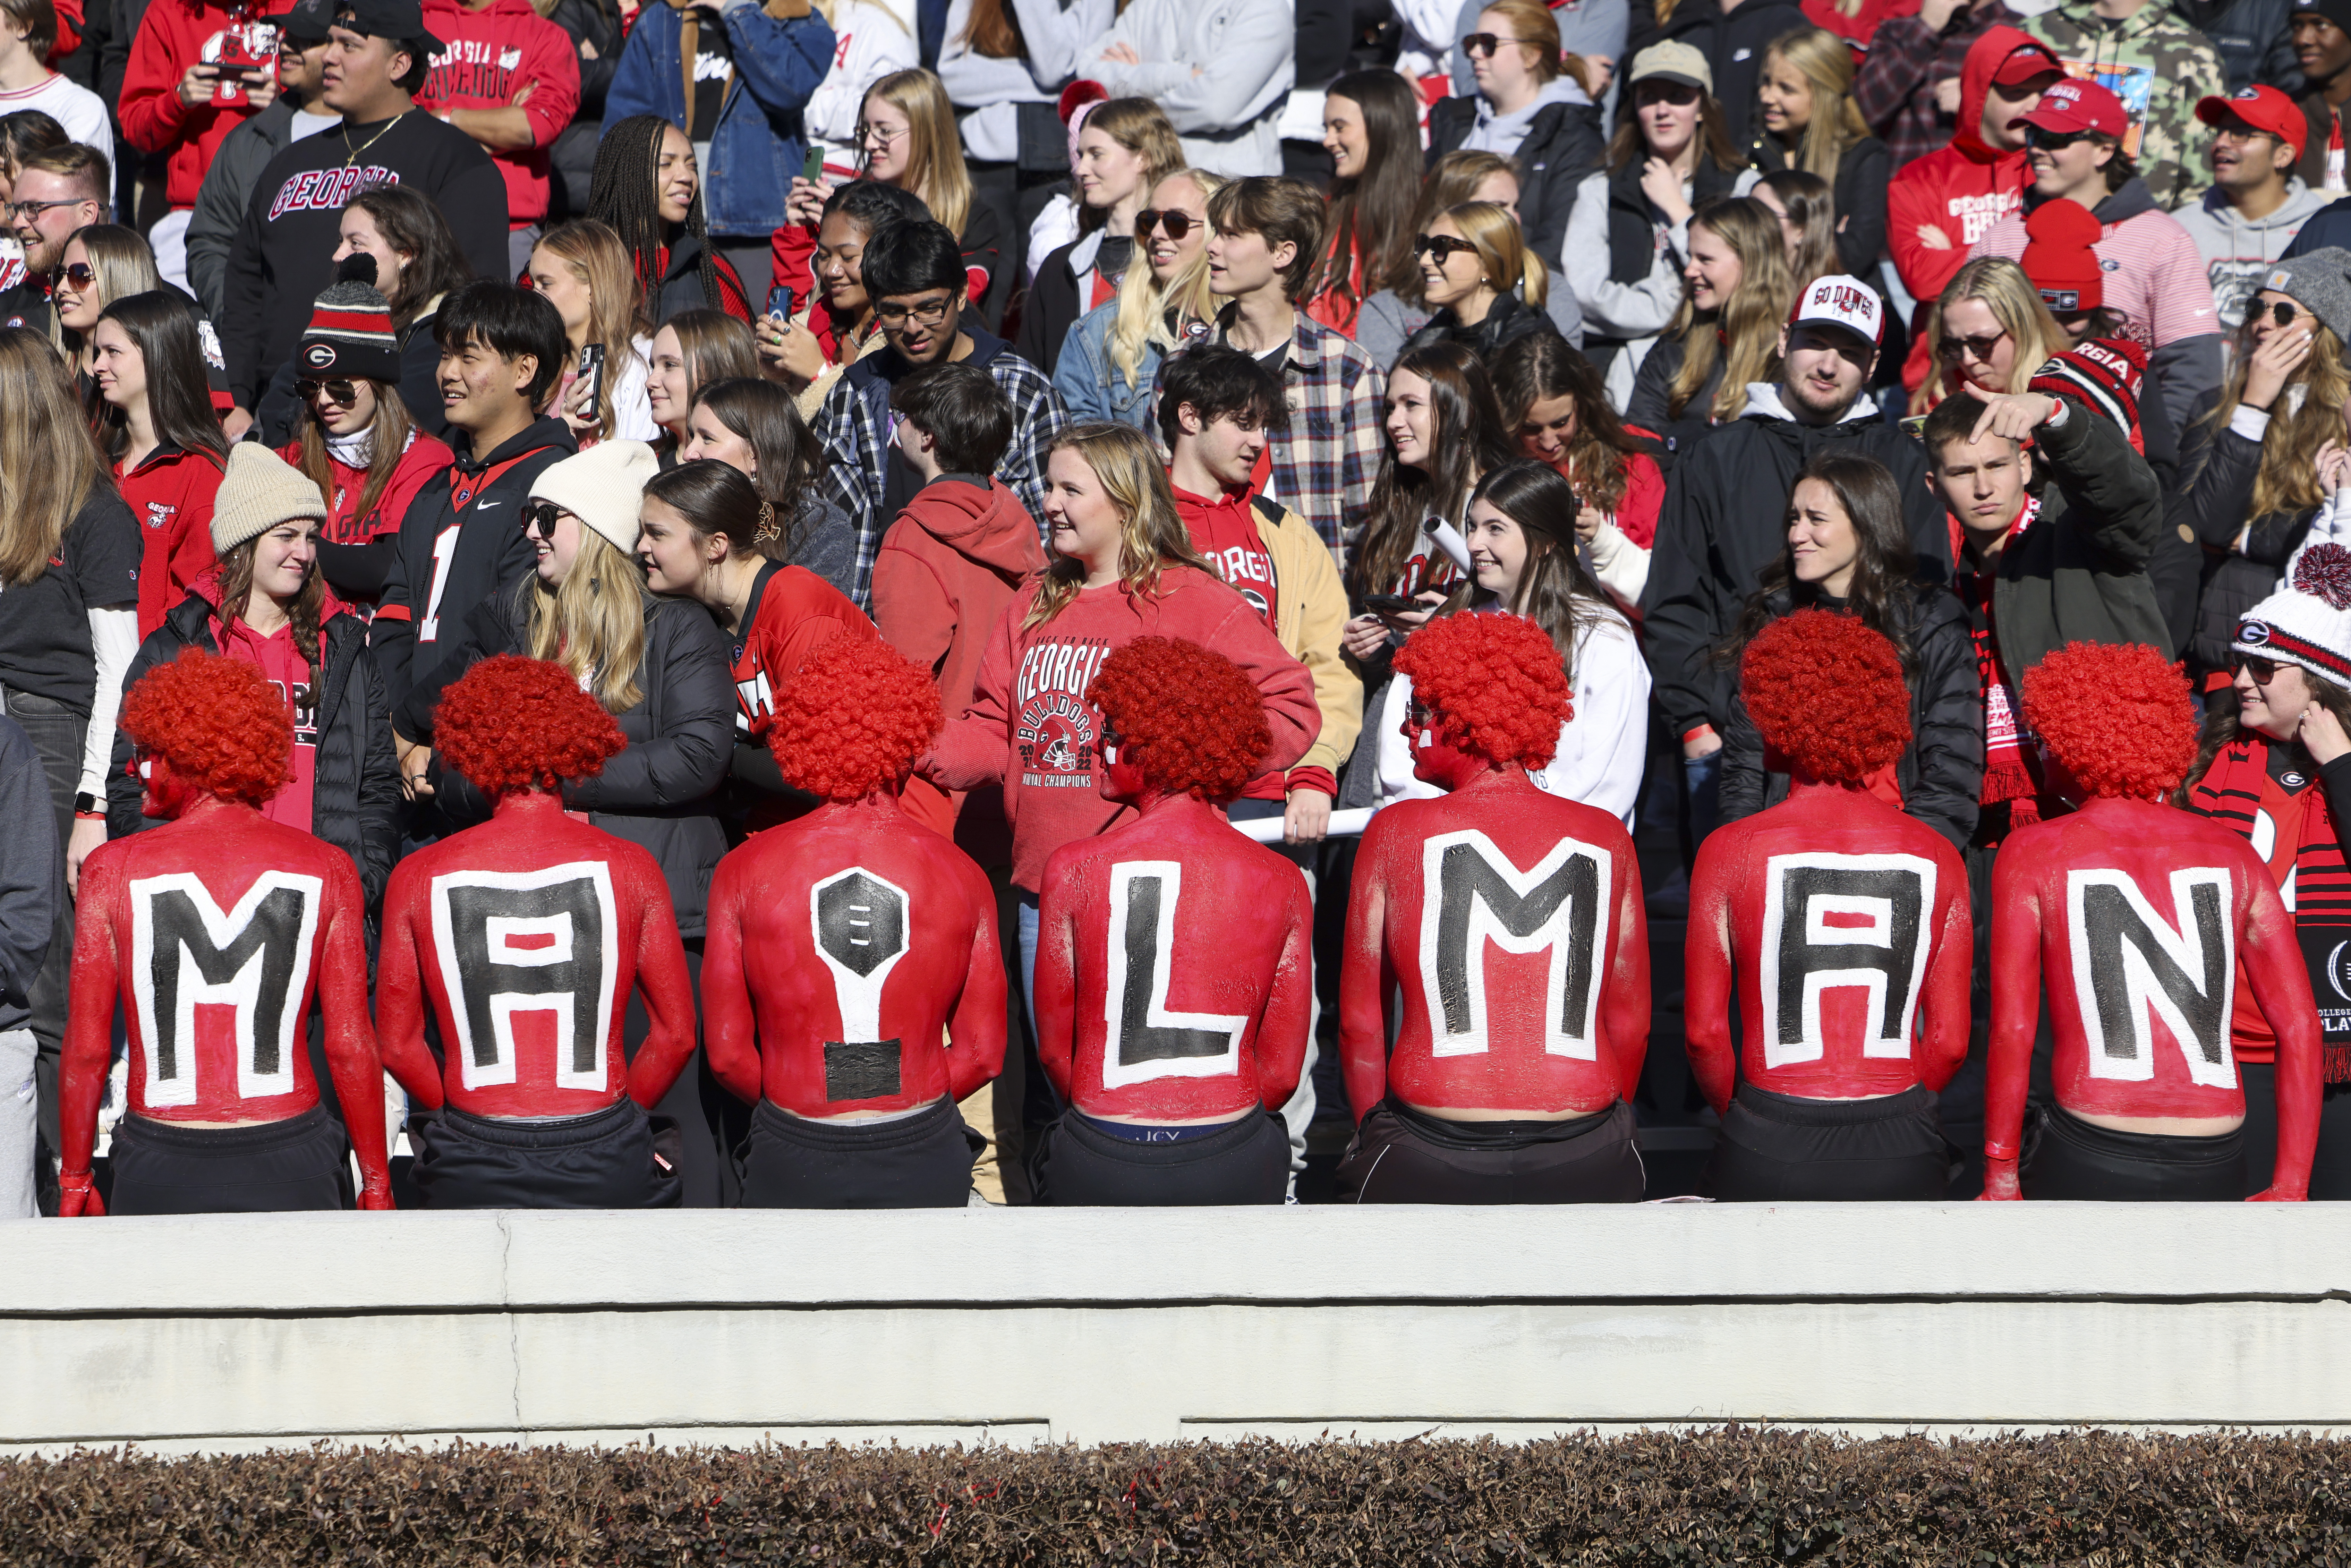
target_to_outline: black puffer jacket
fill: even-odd
[[[1913,739],[1896,765],[1905,813],[1945,835],[1956,848],[1966,848],[1976,828],[1984,763],[1983,702],[1975,650],[1959,601],[1943,586],[1920,584],[1907,607],[1907,634],[1911,644],[1910,708]],[[1789,774],[1766,770],[1763,744],[1740,698],[1734,694],[1722,741],[1719,821],[1734,821],[1784,801],[1790,790]],[[1775,620],[1791,612],[1792,598],[1783,589],[1765,601]],[[1821,596],[1810,601],[1819,607],[1849,613],[1845,601]]]
[[[321,627],[323,671],[319,685],[312,789],[312,833],[321,841],[342,850],[353,859],[372,919],[399,852],[399,820],[402,794],[383,689],[372,660],[366,656],[367,627],[354,614],[337,612]],[[218,580],[208,573],[143,643],[124,677],[126,690],[157,664],[172,662],[188,646],[218,653],[217,609],[210,591]],[[110,838],[120,838],[156,824],[141,816],[141,793],[128,737],[118,729],[107,779],[107,815]]]
[[[1557,265],[1579,183],[1600,167],[1605,154],[1606,138],[1599,105],[1552,103],[1536,112],[1515,155],[1522,172],[1518,214],[1525,241],[1548,266]],[[1438,99],[1428,113],[1429,145],[1426,162],[1431,169],[1443,155],[1458,149],[1477,124],[1477,99],[1457,96]]]
[[[2234,628],[2244,614],[2276,589],[2289,559],[2307,533],[2318,508],[2271,512],[2256,518],[2249,516],[2263,444],[2224,425],[2201,439],[2214,400],[2206,399],[2192,411],[2188,427],[2199,435],[2186,489],[2189,518],[2208,558],[2195,625],[2189,647],[2189,659],[2201,670],[2227,669]]]
[[[1528,305],[1510,294],[1496,298],[1484,319],[1473,327],[1462,327],[1450,308],[1441,309],[1406,341],[1405,351],[1439,343],[1453,342],[1466,347],[1491,370],[1494,358],[1505,345],[1538,332],[1558,336],[1558,330],[1545,311]]]
[[[596,778],[571,783],[564,790],[566,806],[589,812],[591,825],[646,848],[663,868],[683,936],[693,940],[704,934],[708,883],[727,845],[721,822],[722,789],[732,758],[737,701],[726,639],[710,613],[696,602],[646,596],[644,648],[636,683],[644,695],[638,704],[615,716],[629,744]],[[528,607],[538,580],[528,574],[511,590],[492,594],[468,616],[462,640],[402,704],[398,717],[402,732],[430,742],[432,716],[444,687],[485,656],[528,653]],[[436,753],[429,775],[444,816],[459,827],[488,821],[491,805],[460,776],[443,768]]]

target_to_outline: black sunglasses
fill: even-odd
[[[2281,666],[2276,660],[2233,652],[2231,658],[2231,673],[2241,670],[2251,674],[2256,684],[2265,685],[2274,677]]]
[[[1196,220],[1180,210],[1161,210],[1144,209],[1136,214],[1134,232],[1137,239],[1147,240],[1155,229],[1162,227],[1172,240],[1181,243],[1196,225]]]
[[[520,526],[527,536],[534,534],[542,538],[551,541],[559,518],[565,515],[565,509],[550,502],[541,500],[528,503],[521,512]]]
[[[336,406],[350,407],[355,404],[357,398],[357,388],[353,381],[347,379],[337,379],[323,382],[304,379],[296,381],[295,387],[298,399],[306,402],[315,400],[323,392],[328,400]]]
[[[1958,361],[1963,352],[1988,363],[1995,348],[2009,334],[2004,330],[1993,334],[1964,336],[1945,336],[1938,339],[1937,346],[1939,356],[1946,361]]]
[[[1431,256],[1441,268],[1454,254],[1475,253],[1477,246],[1467,239],[1447,235],[1440,236],[1423,234],[1416,236],[1411,253],[1416,257],[1425,254]]]
[[[2026,142],[2028,147],[2053,152],[2070,147],[2094,133],[2084,130],[2066,131],[2051,131],[2036,126],[2027,126],[2026,131]]]
[[[2278,328],[2289,327],[2301,313],[2297,306],[2292,302],[2281,301],[2271,304],[2268,312]],[[2252,311],[2248,313],[2248,326],[2258,321],[2260,311]]]
[[[1525,40],[1480,32],[1465,36],[1462,40],[1462,47],[1472,57],[1492,56],[1501,45],[1525,45]]]

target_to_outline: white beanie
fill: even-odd
[[[2232,646],[2244,653],[2291,663],[2341,688],[2351,689],[2351,549],[2329,539],[2304,545],[2290,562],[2284,584],[2244,615],[2238,626]]]
[[[635,440],[607,440],[547,468],[531,486],[530,499],[547,501],[568,511],[625,554],[634,554],[640,532],[639,517],[643,486],[658,474],[658,463],[650,445]]]

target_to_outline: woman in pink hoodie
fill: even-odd
[[[1302,757],[1321,727],[1311,676],[1275,639],[1259,612],[1216,575],[1189,542],[1164,469],[1141,433],[1115,423],[1067,426],[1049,448],[1045,512],[1052,559],[1043,574],[1021,589],[999,617],[981,660],[968,712],[947,725],[918,771],[943,789],[966,790],[1000,783],[1012,835],[1012,879],[1019,892],[1024,988],[1035,971],[1038,891],[1047,857],[1067,842],[1104,831],[1134,814],[1102,793],[1102,719],[1086,695],[1094,675],[1112,651],[1147,634],[1184,639],[1226,655],[1246,671],[1263,696],[1274,742],[1260,766],[1280,772]]]

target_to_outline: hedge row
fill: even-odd
[[[2071,1435],[1940,1443],[1918,1437],[1844,1442],[1815,1435],[1732,1427],[1692,1435],[1587,1436],[1514,1446],[1479,1442],[1184,1445],[1024,1449],[774,1448],[745,1451],[557,1448],[340,1449],[173,1461],[88,1451],[57,1460],[0,1459],[0,1563],[25,1565],[367,1563],[426,1568],[447,1564],[2241,1564],[2351,1563],[2351,1445],[2299,1437]]]

